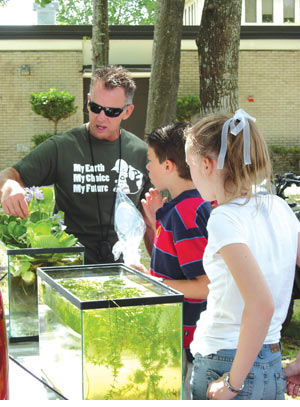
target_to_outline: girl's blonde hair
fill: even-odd
[[[251,164],[245,165],[243,149],[244,148],[243,133],[243,129],[235,136],[230,133],[230,128],[229,126],[227,141],[227,150],[225,158],[223,171],[224,173],[224,185],[225,191],[236,197],[240,196],[244,196],[249,199],[256,190],[255,186],[259,186],[265,179],[266,183],[266,188],[270,191],[270,184],[272,169],[268,149],[265,141],[254,122],[249,119],[250,133],[250,152]],[[218,159],[221,146],[221,135],[224,124],[231,117],[226,115],[212,115],[201,119],[186,132],[186,136],[189,140],[189,145],[194,153],[198,154],[203,157]],[[236,120],[235,125],[239,124]]]

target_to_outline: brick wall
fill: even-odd
[[[180,82],[178,92],[178,96],[199,95],[199,71],[198,56],[197,52],[193,51],[181,51],[180,72]]]
[[[82,123],[83,119],[82,110],[83,106],[82,51],[0,51],[0,119],[1,123],[0,132],[1,147],[0,152],[0,170],[11,165],[25,154],[31,139],[34,134],[53,132],[53,124],[47,120],[33,113],[29,101],[29,94],[33,92],[46,91],[53,87],[59,90],[65,90],[76,97],[75,102],[78,107],[77,113],[59,124],[57,131],[61,132]],[[278,145],[291,146],[300,145],[300,76],[298,72],[300,64],[300,51],[252,51],[240,50],[239,80],[239,94],[240,106],[257,118],[257,122],[268,143]],[[182,50],[181,58],[179,96],[194,94],[199,95],[199,82],[198,59],[197,51]],[[20,68],[23,63],[31,66],[31,76],[20,76]],[[248,102],[249,95],[255,99],[253,103]]]
[[[250,51],[240,50],[239,73],[239,106],[244,109],[250,114],[257,118],[257,124],[267,140],[268,144],[280,145],[288,147],[295,146],[300,146],[300,76],[299,72],[300,60],[300,51]],[[191,94],[199,95],[199,85],[197,51],[183,51],[181,54],[181,75],[179,91],[179,96]],[[254,102],[248,102],[248,96],[254,97]]]
[[[0,117],[1,121],[0,134],[1,145],[0,152],[0,170],[11,165],[25,154],[31,142],[31,138],[34,134],[53,133],[54,129],[53,123],[42,117],[33,113],[29,100],[30,93],[46,91],[53,87],[60,91],[65,90],[75,97],[75,103],[78,107],[76,114],[58,124],[58,133],[82,123],[82,101],[83,97],[82,62],[82,53],[74,51],[67,52],[63,51],[46,52],[20,51],[0,52]],[[20,69],[23,64],[29,65],[31,69],[31,75],[21,76]]]
[[[279,145],[288,147],[295,146],[300,146],[300,77],[299,73],[300,59],[300,51],[241,51],[240,56],[239,79],[239,94],[240,106],[257,118],[257,123],[264,136],[269,144]],[[254,103],[248,103],[248,96],[254,96]]]

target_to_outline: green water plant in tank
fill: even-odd
[[[0,260],[1,270],[5,271],[8,277],[1,280],[1,290],[6,291],[6,309],[9,309],[9,337],[38,336],[37,291],[37,284],[36,269],[41,266],[62,266],[83,264],[83,257],[84,247],[78,247],[76,236],[66,233],[64,223],[64,212],[53,214],[54,202],[54,193],[51,187],[33,187],[25,189],[26,193],[25,198],[28,203],[30,216],[25,219],[18,218],[6,215],[1,208],[0,215]]]
[[[168,385],[164,381],[169,371],[176,371],[180,370],[181,350],[181,334],[177,327],[181,325],[181,309],[178,304],[159,304],[154,306],[140,306],[118,307],[90,310],[84,314],[83,325],[85,336],[83,343],[83,353],[86,366],[102,367],[110,379],[108,384],[99,385],[99,399],[116,400],[139,399],[146,400],[180,399],[180,390],[177,385],[172,386],[172,380],[170,376]],[[72,294],[84,301],[95,300],[136,298],[144,296],[143,288],[131,287],[119,278],[110,277],[105,282],[80,279],[60,279],[59,283]],[[66,325],[79,334],[81,329],[81,319],[75,308],[55,291],[50,291],[44,285],[43,290],[43,297],[44,301]],[[87,379],[86,399],[92,398],[92,389],[90,391]],[[125,380],[124,376],[124,369],[131,372]],[[87,371],[94,368],[86,367]]]

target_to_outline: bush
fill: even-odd
[[[33,148],[34,148],[40,144],[44,141],[48,139],[48,138],[53,136],[53,134],[47,133],[45,134],[38,134],[33,136],[31,140],[33,143]]]
[[[272,145],[269,147],[273,168],[273,173],[279,173],[291,171],[297,174],[300,173],[300,146],[289,147]]]
[[[68,92],[64,91],[60,92],[53,88],[46,92],[34,93],[30,93],[30,102],[32,106],[32,110],[37,114],[40,115],[54,123],[54,134],[57,134],[57,126],[59,121],[67,118],[76,112],[77,108],[74,103],[75,97],[70,95]]]
[[[185,96],[177,98],[177,110],[176,114],[178,122],[179,121],[185,121],[190,122],[193,116],[197,114],[199,114],[200,106],[200,99],[198,96],[190,95],[189,96]]]

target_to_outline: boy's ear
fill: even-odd
[[[164,165],[165,163],[165,170],[168,172],[173,172],[176,168],[176,164],[171,160],[166,159]]]

